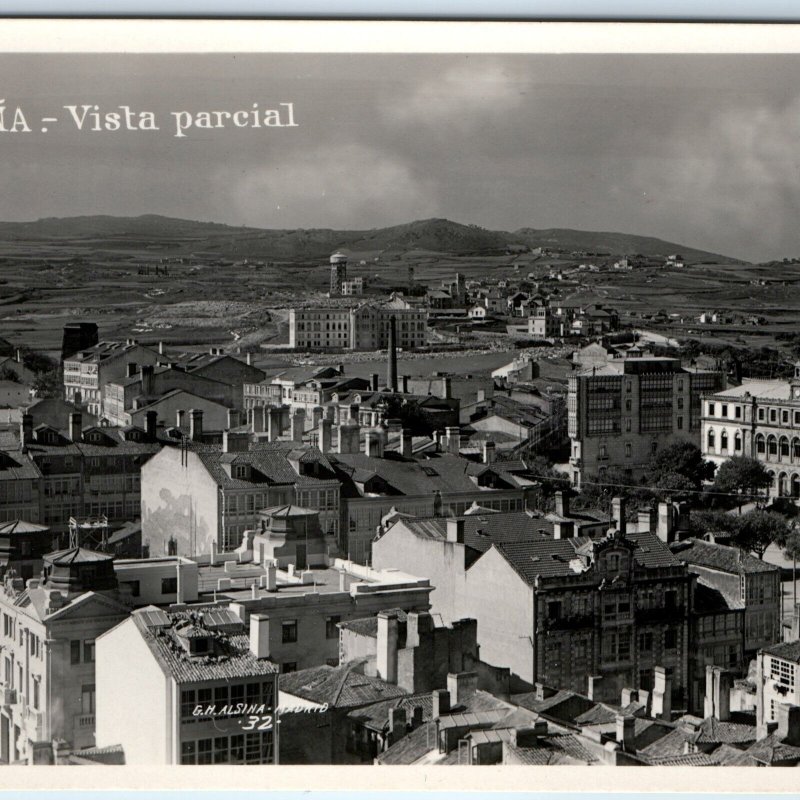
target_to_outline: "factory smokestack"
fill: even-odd
[[[396,319],[393,314],[389,320],[388,356],[387,373],[387,387],[392,392],[398,392],[398,386],[397,356],[396,351]]]

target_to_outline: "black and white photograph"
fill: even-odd
[[[425,767],[771,767],[800,765],[800,224],[800,28],[782,26],[782,47],[762,47],[771,26],[736,26],[730,47],[688,46],[698,26],[661,26],[592,25],[441,23],[410,23],[318,24],[304,46],[304,23],[239,22],[265,38],[262,48],[186,46],[182,34],[216,37],[203,23],[152,23],[158,48],[125,41],[135,22],[119,20],[112,36],[84,50],[68,46],[72,27],[29,22],[29,50],[0,41],[0,765],[68,767],[272,766]],[[393,37],[394,46],[348,47],[377,35]],[[526,47],[502,46],[505,29]]]

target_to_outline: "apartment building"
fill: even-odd
[[[745,456],[756,459],[764,464],[773,480],[769,493],[771,497],[788,496],[800,499],[800,362],[794,367],[794,377],[789,380],[745,380],[741,385],[705,395],[703,402],[701,448],[705,458],[720,465],[732,456]]]
[[[0,612],[2,616],[2,687],[0,697],[0,759],[4,763],[53,763],[53,741],[65,749],[94,746],[96,699],[96,639],[126,617],[130,610],[118,587],[111,557],[79,548],[46,554],[41,578],[25,582],[11,573],[6,573],[0,593]],[[128,673],[137,675],[128,662]]]
[[[133,339],[129,339],[124,342],[112,342],[102,341],[92,347],[76,352],[63,360],[64,399],[86,409],[91,414],[99,417],[103,411],[104,387],[109,383],[121,380],[135,373],[144,365],[154,366],[158,363],[160,356],[157,350],[140,345]]]
[[[265,652],[263,624],[255,614],[248,629],[233,611],[223,608],[201,608],[190,611],[165,611],[153,606],[135,610],[130,617],[97,639],[97,747],[122,749],[126,765],[278,764],[279,736],[275,716],[278,705],[277,667]]]
[[[383,306],[367,303],[353,308],[329,307],[291,309],[289,313],[290,347],[297,349],[322,350],[372,350],[385,349],[389,343],[390,318],[394,317],[396,321],[396,346],[405,350],[423,346],[427,343],[427,312],[423,310],[387,308]]]
[[[632,478],[638,478],[644,473],[658,449],[680,440],[700,444],[701,428],[701,396],[724,386],[724,376],[718,372],[696,370],[682,367],[679,359],[648,357],[618,359],[603,366],[583,369],[570,376],[568,395],[568,431],[571,442],[570,466],[573,483],[579,489],[582,478],[600,475],[608,468],[619,468]]]

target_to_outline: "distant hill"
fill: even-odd
[[[525,228],[512,232],[488,230],[474,225],[465,225],[445,219],[430,219],[370,230],[298,229],[263,229],[150,215],[135,217],[119,217],[99,215],[62,218],[46,218],[31,222],[0,222],[0,241],[67,241],[76,244],[100,239],[130,245],[168,243],[172,249],[179,247],[186,252],[212,252],[231,258],[326,258],[338,248],[355,251],[424,250],[450,254],[486,253],[505,249],[509,244],[608,252],[615,255],[627,254],[660,255],[679,253],[689,260],[711,260],[723,263],[745,263],[728,257],[653,238],[625,234],[557,229],[540,230]]]
[[[531,247],[546,247],[595,252],[606,252],[617,255],[630,254],[638,254],[652,256],[667,256],[671,254],[679,254],[689,261],[714,261],[720,263],[748,263],[737,259],[723,255],[695,249],[684,245],[653,238],[615,232],[599,232],[568,229],[543,229],[524,228],[514,231],[514,235]]]

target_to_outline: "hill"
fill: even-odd
[[[617,233],[553,229],[523,228],[513,232],[488,230],[475,225],[465,225],[445,219],[431,219],[369,230],[299,229],[263,229],[150,215],[127,217],[97,215],[63,218],[47,218],[29,222],[0,222],[0,241],[13,242],[33,241],[55,243],[60,241],[88,245],[98,240],[132,245],[167,243],[188,253],[206,252],[232,258],[307,259],[325,258],[338,248],[355,251],[422,250],[451,254],[477,254],[501,251],[509,244],[556,247],[561,249],[599,251],[620,254],[666,255],[679,252],[690,261],[713,261],[721,263],[745,263],[728,257],[653,238]]]

